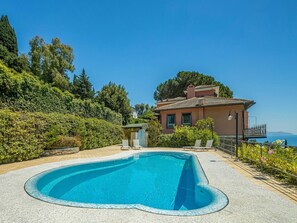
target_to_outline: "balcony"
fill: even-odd
[[[267,136],[266,128],[266,124],[262,124],[264,125],[257,125],[250,128],[245,129],[244,132],[244,137],[248,139],[251,138],[266,138]]]

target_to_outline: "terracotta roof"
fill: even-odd
[[[196,86],[195,89],[201,89],[208,88],[219,87],[215,85],[198,85],[200,86]]]
[[[182,101],[180,101],[167,105],[157,108],[156,111],[169,110],[177,109],[190,108],[204,107],[217,106],[232,105],[236,105],[243,104],[247,110],[250,107],[255,104],[255,102],[251,100],[240,99],[228,98],[216,97],[204,96],[206,97],[201,97],[199,98],[195,97],[190,99],[186,99]]]
[[[170,98],[158,101],[157,103],[168,102],[177,101],[181,101],[186,99],[186,97],[177,97],[175,98]]]

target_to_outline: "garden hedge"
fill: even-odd
[[[194,146],[196,140],[201,140],[202,147],[203,146],[205,146],[207,141],[212,139],[214,140],[213,145],[213,146],[217,146],[219,143],[218,135],[214,131],[212,134],[211,130],[207,129],[199,129],[195,127],[181,126],[176,126],[174,130],[174,133],[170,134],[161,134],[158,139],[158,146],[163,147],[177,147],[190,146]]]
[[[25,112],[13,112],[10,110],[0,110],[0,164],[27,160],[40,157],[47,146],[51,144],[60,136],[64,136],[77,137],[81,142],[80,150],[97,148],[116,144],[120,143],[123,136],[123,132],[121,126],[113,124],[112,123],[94,118],[83,118],[70,114],[50,113],[48,114],[39,112],[35,113]]]
[[[66,114],[72,114],[84,117],[85,118],[94,118],[103,119],[116,124],[121,124],[122,119],[121,115],[98,103],[90,100],[84,100],[76,99],[73,94],[67,92],[63,92],[59,89],[42,82],[37,78],[32,75],[25,72],[19,73],[7,67],[0,60],[0,108],[7,108],[14,111],[41,112],[47,113],[56,112]]]

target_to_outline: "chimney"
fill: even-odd
[[[187,99],[194,98],[195,96],[195,86],[193,85],[189,85],[187,88]]]

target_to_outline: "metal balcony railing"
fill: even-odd
[[[260,125],[254,126],[250,128],[248,128],[244,130],[244,134],[245,138],[265,138],[267,137],[266,124],[262,124],[264,125]]]

